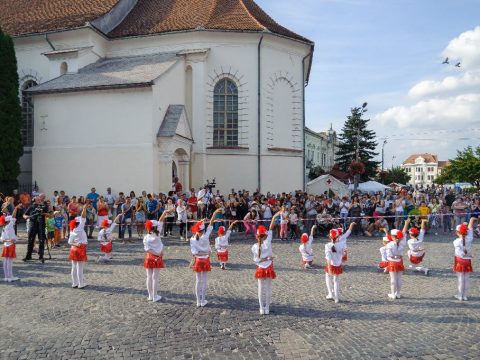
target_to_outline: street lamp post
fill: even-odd
[[[382,147],[382,154],[381,167],[382,179],[382,183],[384,183],[383,170],[384,172],[384,149],[386,142],[387,144],[387,140],[386,138],[383,142]]]

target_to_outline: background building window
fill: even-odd
[[[34,142],[34,130],[33,125],[34,117],[34,113],[33,96],[29,93],[24,91],[38,84],[32,80],[28,80],[23,84],[22,89],[22,99],[21,103],[22,111],[22,116],[23,124],[21,132],[23,146],[33,146]]]
[[[213,147],[232,146],[238,146],[238,91],[237,87],[233,81],[227,78],[223,78],[215,86],[214,90],[213,129]]]

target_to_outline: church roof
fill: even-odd
[[[34,0],[15,0],[15,6],[12,6],[12,0],[0,0],[0,27],[9,34],[14,36],[48,32],[85,26],[87,22],[95,24],[102,16],[112,14],[112,19],[120,20],[118,25],[111,30],[103,30],[108,37],[114,38],[194,30],[203,30],[259,32],[266,31],[290,38],[312,43],[311,41],[287,29],[276,22],[267,14],[252,0]],[[134,6],[122,6],[128,2]]]
[[[108,35],[112,37],[123,37],[199,29],[212,30],[243,31],[249,31],[256,32],[267,31],[307,42],[311,41],[279,25],[252,0],[138,0],[137,4],[120,25]]]
[[[29,89],[27,91],[34,93],[42,93],[65,92],[85,90],[92,90],[109,88],[151,86],[153,81],[171,68],[179,59],[174,53],[160,53],[158,54],[124,57],[108,58],[102,59],[79,70],[78,73],[68,73]]]
[[[101,16],[110,11],[119,0],[13,0],[0,0],[0,26],[2,30],[14,36],[18,35],[38,33],[74,28],[84,26],[86,22],[91,21]]]

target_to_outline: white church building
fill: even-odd
[[[304,188],[305,149],[304,142],[304,98],[313,56],[313,42],[279,25],[251,0],[36,0],[0,1],[0,27],[14,38],[22,98],[24,155],[21,160],[22,174],[20,182],[36,181],[40,190],[47,193],[62,189],[71,194],[84,194],[94,185],[101,193],[108,185],[117,191],[167,192],[171,188],[172,177],[177,176],[185,189],[201,187],[207,179],[216,178],[217,188],[227,192],[230,188],[279,192]]]

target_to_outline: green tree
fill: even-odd
[[[403,168],[399,167],[394,167],[394,168],[386,170],[386,171],[380,173],[379,176],[379,180],[383,181],[384,184],[396,183],[401,184],[407,184],[411,177]]]
[[[469,146],[463,150],[457,152],[456,158],[450,161],[450,164],[443,169],[442,174],[434,181],[438,184],[462,182],[467,182],[472,184],[478,188],[480,185],[480,146],[477,146],[475,149]]]
[[[311,167],[308,174],[309,180],[313,180],[322,175],[326,173],[325,172],[323,168],[319,165],[313,167]]]
[[[1,134],[0,147],[0,192],[9,193],[17,187],[17,178],[20,173],[19,159],[23,153],[21,134],[22,123],[21,110],[18,93],[19,85],[17,70],[17,63],[12,38],[0,30],[0,130]]]
[[[359,161],[363,163],[364,167],[361,171],[355,170],[362,180],[368,180],[374,178],[376,175],[379,162],[372,160],[377,154],[375,151],[377,144],[375,140],[376,135],[374,131],[367,129],[369,119],[363,119],[362,117],[366,110],[367,103],[363,103],[362,107],[356,107],[351,109],[351,113],[348,117],[339,136],[339,141],[338,150],[336,154],[336,161],[339,165],[340,169],[345,172],[352,172],[352,169],[361,168],[356,160],[357,140],[358,138],[358,149]]]

